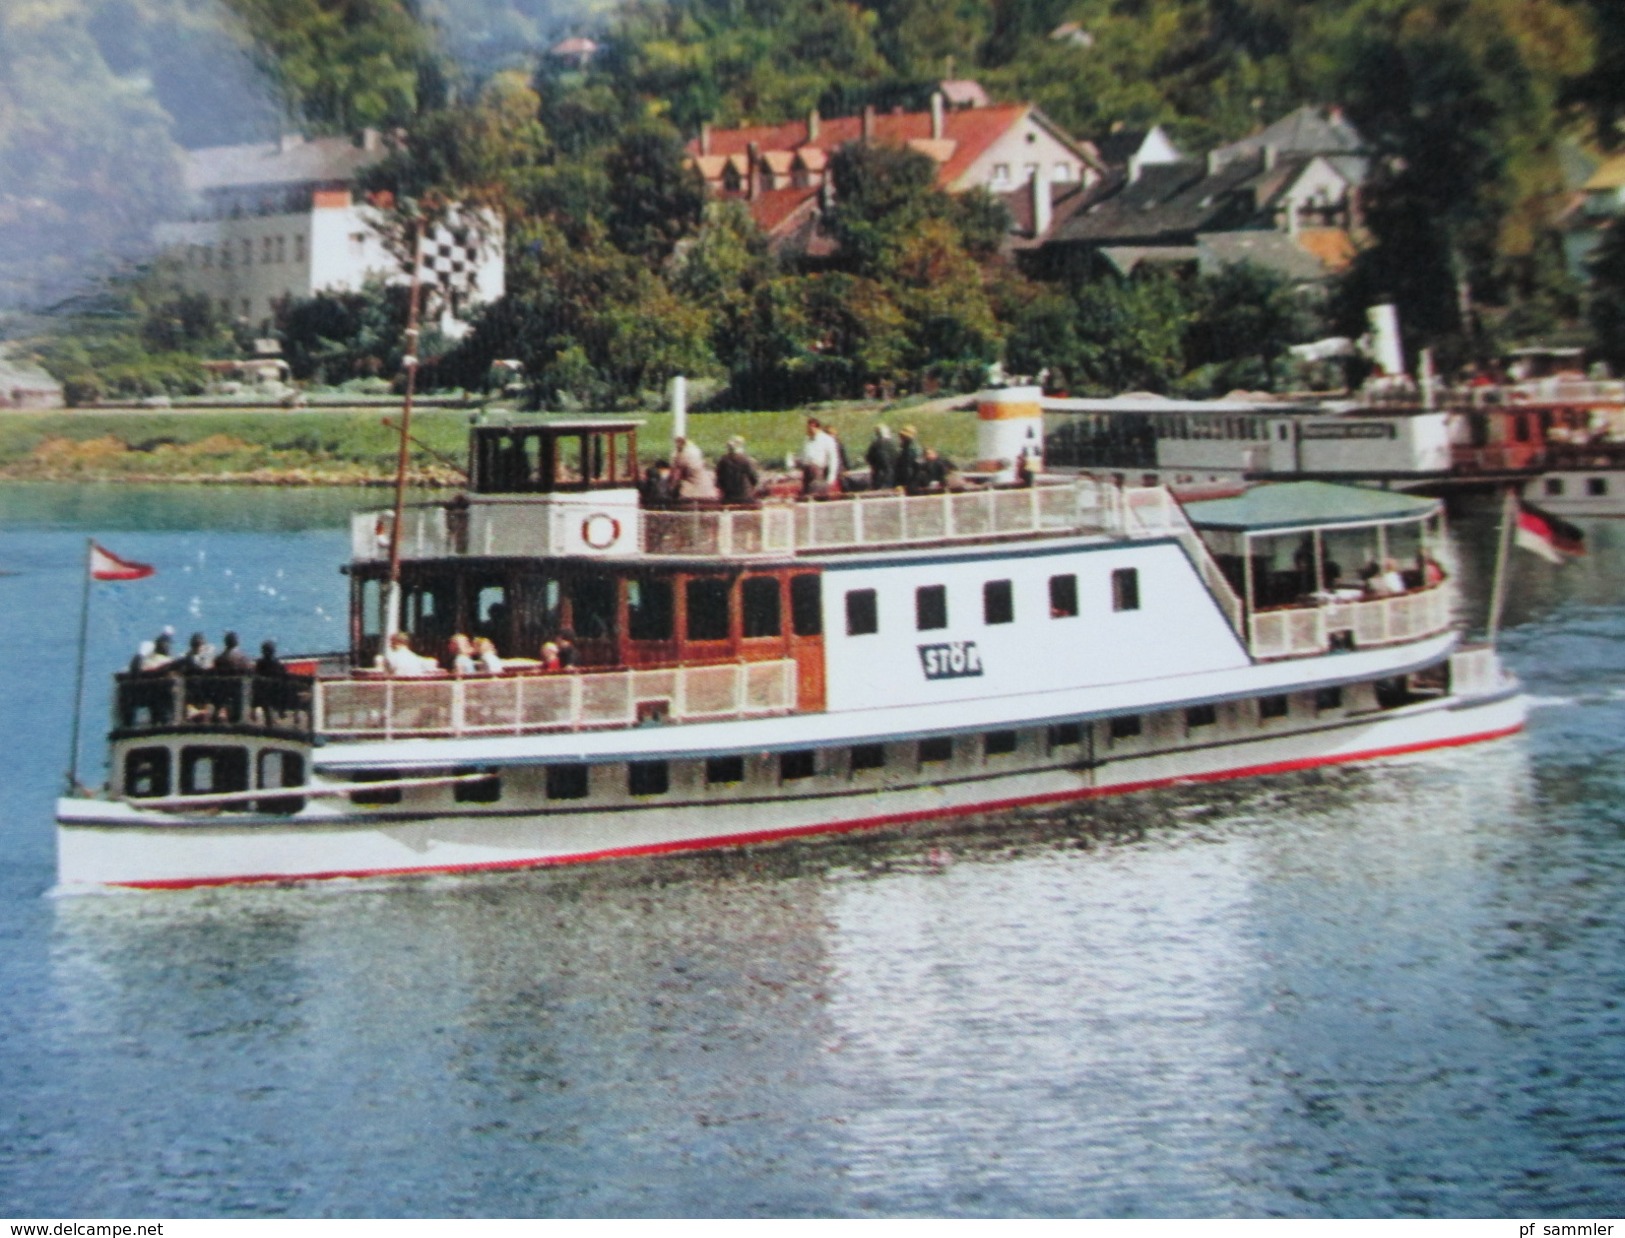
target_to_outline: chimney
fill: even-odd
[[[1128,182],[1132,184],[1139,180],[1142,172],[1142,160],[1140,154],[1136,153],[1129,156],[1127,168],[1127,174]]]
[[[754,202],[758,199],[760,190],[760,175],[759,171],[760,151],[759,144],[753,141],[748,144],[747,153],[747,200]]]
[[[814,108],[809,112],[807,120],[807,140],[809,144],[816,143],[819,136],[820,122],[821,118],[818,110]]]
[[[1041,160],[1034,168],[1030,182],[1034,237],[1041,240],[1050,229],[1052,221],[1052,208],[1051,191],[1046,166]]]
[[[285,153],[303,143],[304,139],[301,134],[283,132],[279,136],[277,147],[279,153]]]
[[[933,92],[930,102],[931,128],[931,137],[933,141],[941,141],[944,136],[944,95],[940,90]]]
[[[699,144],[701,156],[710,156],[712,152],[712,131],[710,122],[702,122],[700,128]]]
[[[1262,148],[1263,168],[1266,172],[1274,170],[1277,164],[1279,152],[1277,147],[1272,144],[1265,144]]]
[[[1209,151],[1206,157],[1206,174],[1210,177],[1215,176],[1223,165],[1217,150]]]
[[[368,127],[361,130],[359,141],[360,150],[374,152],[381,150],[383,145],[381,135],[377,129]]]
[[[875,107],[871,104],[864,107],[862,115],[862,140],[866,143],[873,143],[875,132]]]

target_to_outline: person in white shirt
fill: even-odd
[[[474,658],[480,670],[488,674],[501,674],[504,669],[504,664],[491,640],[485,637],[479,637],[474,640],[473,649]]]
[[[391,636],[388,649],[379,659],[380,668],[397,677],[418,677],[431,674],[438,670],[438,664],[432,659],[420,656],[411,649],[407,633],[398,632]]]
[[[798,460],[803,474],[803,494],[827,494],[831,483],[838,474],[840,464],[839,447],[817,418],[808,418],[805,439]]]

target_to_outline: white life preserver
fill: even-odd
[[[581,527],[581,536],[584,543],[590,548],[596,550],[607,550],[618,542],[621,535],[621,525],[618,519],[605,513],[596,513],[584,518]]]

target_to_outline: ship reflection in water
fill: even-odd
[[[887,835],[524,873],[48,899],[51,772],[9,760],[4,971],[0,1198],[14,1215],[1473,1215],[1617,1214],[1625,1109],[1619,940],[1625,939],[1619,728],[1625,661],[1614,532],[1601,530],[1572,572],[1533,572],[1509,603],[1507,653],[1537,702],[1526,735],[1382,763],[1129,796],[1056,811]],[[283,568],[284,531],[229,543],[234,570]],[[49,648],[49,597],[18,613],[23,647]],[[1484,575],[1483,530],[1458,520],[1464,575]],[[324,629],[289,603],[276,634],[315,645]],[[144,634],[161,611],[120,619]],[[66,570],[59,587],[71,608],[79,580]],[[28,723],[5,720],[14,754]]]

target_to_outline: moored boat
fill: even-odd
[[[980,405],[987,484],[958,489],[771,498],[744,506],[651,504],[638,489],[637,422],[600,418],[474,427],[468,491],[450,501],[355,517],[352,528],[350,648],[341,654],[289,659],[273,674],[119,675],[106,790],[63,798],[58,809],[60,887],[153,887],[528,867],[848,831],[1392,755],[1504,736],[1523,725],[1524,702],[1491,648],[1462,642],[1436,500],[1304,481],[1181,506],[1164,488],[1044,474],[1033,464],[1043,420],[1035,389],[1007,388]],[[430,664],[458,635],[491,642],[493,670]],[[391,657],[396,632],[416,655]]]

